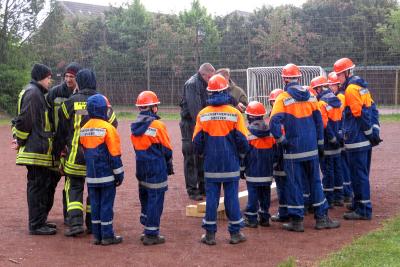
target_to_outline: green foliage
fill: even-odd
[[[296,263],[295,258],[291,257],[290,256],[287,260],[279,264],[278,267],[296,267]]]
[[[389,47],[389,51],[394,54],[400,54],[400,41],[399,43],[400,37],[400,10],[392,10],[390,14],[391,15],[388,15],[385,23],[381,24],[378,25],[378,27],[377,32],[381,34],[383,37],[383,42]]]
[[[377,266],[400,266],[399,258],[400,252],[400,217],[397,217],[385,223],[383,229],[370,233],[356,240],[350,245],[338,252],[331,255],[325,260],[321,262],[320,266],[351,267],[356,266],[368,266],[372,267]]]
[[[383,114],[385,115],[380,115],[380,121],[383,122],[400,122],[400,114]]]

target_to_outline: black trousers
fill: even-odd
[[[69,223],[70,226],[83,226],[83,214],[85,210],[83,204],[83,195],[85,184],[85,177],[79,176],[67,176],[64,189],[65,189],[66,197],[67,211]],[[90,214],[91,210],[90,206],[89,195],[86,200],[86,217],[85,219],[87,228],[91,230],[91,218]]]
[[[48,214],[50,203],[49,195],[53,187],[53,184],[51,176],[51,170],[45,167],[37,166],[27,166],[28,173],[27,174],[27,200],[28,204],[29,224],[29,230],[34,230],[39,228],[43,226],[46,222]]]
[[[192,141],[193,134],[194,130],[194,126],[193,122],[185,120],[180,120],[180,126],[182,138],[182,151],[184,158],[184,172],[186,187],[186,189],[189,195],[196,194],[200,194],[204,193],[204,167],[203,169],[204,160],[203,158],[194,153],[194,147]]]
[[[56,189],[58,184],[61,179],[61,176],[59,172],[51,170],[50,175],[51,173],[51,186],[49,191],[49,195],[48,208],[47,206],[48,213],[50,212],[53,206],[54,202],[54,198]],[[67,212],[66,199],[65,190],[64,188],[62,193],[63,195],[62,199],[63,203],[63,211],[64,221],[67,217]]]

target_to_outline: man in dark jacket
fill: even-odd
[[[215,74],[220,74],[224,77],[229,81],[229,86],[228,93],[232,96],[233,100],[232,105],[237,108],[240,112],[244,112],[248,104],[248,99],[246,94],[242,88],[237,85],[232,80],[230,77],[230,69],[228,68],[221,68],[223,69],[218,69]]]
[[[83,195],[86,173],[86,165],[82,146],[79,141],[80,128],[90,119],[86,107],[87,99],[91,96],[98,93],[96,90],[96,78],[94,73],[88,69],[82,69],[77,73],[76,78],[79,91],[71,96],[69,99],[62,103],[59,113],[59,122],[55,138],[54,151],[55,155],[60,155],[61,151],[65,150],[65,164],[63,170],[66,176],[65,190],[66,194],[68,219],[70,228],[65,233],[66,236],[75,236],[84,232],[83,225]],[[116,127],[117,125],[116,116],[110,107],[108,114],[108,121]],[[91,227],[91,220],[86,216],[86,225],[90,232]],[[86,208],[86,215],[90,212],[90,208]]]
[[[203,158],[195,154],[193,149],[192,138],[197,115],[201,109],[202,109],[206,106],[206,102],[208,95],[206,90],[208,81],[211,78],[215,71],[214,67],[209,63],[203,63],[200,67],[197,73],[193,75],[190,79],[185,82],[182,99],[180,104],[181,108],[181,117],[180,126],[182,138],[182,151],[184,158],[184,170],[186,189],[190,199],[197,200],[202,200],[202,194],[204,194],[204,181]]]
[[[82,68],[77,62],[73,62],[66,66],[64,76],[64,80],[61,84],[57,85],[50,89],[46,97],[46,99],[49,104],[50,113],[49,116],[51,121],[54,126],[54,132],[57,128],[59,119],[58,116],[58,112],[61,104],[69,98],[77,88],[76,77],[77,72]],[[54,196],[57,185],[61,178],[61,175],[59,171],[52,171],[52,177],[53,185],[52,190],[50,190],[48,211],[50,211],[53,205],[54,200]],[[63,207],[64,223],[68,224],[67,216],[67,212],[65,190],[63,190]],[[57,165],[59,162],[59,158],[56,158]]]
[[[52,168],[54,163],[51,152],[52,134],[52,127],[48,115],[48,106],[44,96],[50,86],[51,80],[51,71],[47,66],[40,64],[34,64],[31,74],[32,81],[19,93],[18,106],[18,114],[13,121],[13,136],[17,143],[15,147],[18,151],[16,162],[19,165],[25,165],[28,170],[27,177],[28,181],[27,186],[27,194],[29,217],[29,233],[33,235],[52,235],[56,233],[55,225],[47,223],[48,209],[48,201],[49,191],[52,185],[50,168]]]

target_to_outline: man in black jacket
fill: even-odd
[[[53,130],[55,132],[58,126],[58,120],[59,122],[58,113],[59,109],[61,106],[61,104],[69,98],[77,88],[76,76],[77,72],[82,68],[77,62],[71,62],[66,68],[64,74],[64,79],[62,83],[51,88],[47,94],[46,99],[49,104],[50,113],[49,116],[51,121],[54,126]],[[57,185],[61,178],[61,173],[57,170],[52,171],[52,178],[53,186],[49,193],[49,203],[48,210],[50,211],[53,205],[54,200],[54,196]],[[63,207],[64,223],[68,225],[67,214],[65,188],[63,191]],[[56,154],[56,163],[59,164],[59,159]],[[54,141],[57,142],[57,140]]]
[[[46,94],[51,82],[51,71],[47,66],[40,64],[35,64],[31,72],[31,82],[23,89],[19,95],[18,104],[18,114],[13,121],[13,135],[17,143],[16,148],[18,152],[16,160],[16,164],[26,166],[28,170],[27,177],[27,194],[29,217],[29,233],[33,235],[52,235],[56,233],[55,225],[47,223],[49,195],[49,191],[52,187],[51,174],[50,168],[54,167],[54,161],[51,153],[53,132],[52,134],[52,126],[49,119],[49,112],[47,103],[45,99]]]
[[[181,108],[180,116],[181,116],[180,126],[182,138],[182,151],[184,158],[184,173],[187,193],[192,200],[202,200],[202,195],[204,195],[204,181],[203,158],[195,154],[194,151],[192,141],[193,133],[197,115],[201,109],[202,109],[206,106],[206,102],[208,95],[206,90],[208,81],[213,75],[215,71],[214,67],[209,63],[203,63],[200,67],[197,73],[193,75],[190,79],[185,82],[182,99],[180,104]]]

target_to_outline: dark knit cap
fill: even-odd
[[[75,76],[76,76],[77,72],[83,68],[79,65],[79,64],[75,62],[70,62],[72,63],[68,64],[65,70],[64,76],[67,73],[71,74]]]
[[[76,76],[76,81],[80,90],[87,89],[92,89],[96,90],[96,77],[93,71],[89,69],[83,69],[79,71]]]
[[[31,73],[31,78],[36,81],[40,81],[46,78],[47,77],[52,75],[52,73],[49,67],[43,64],[36,63],[33,67]]]

